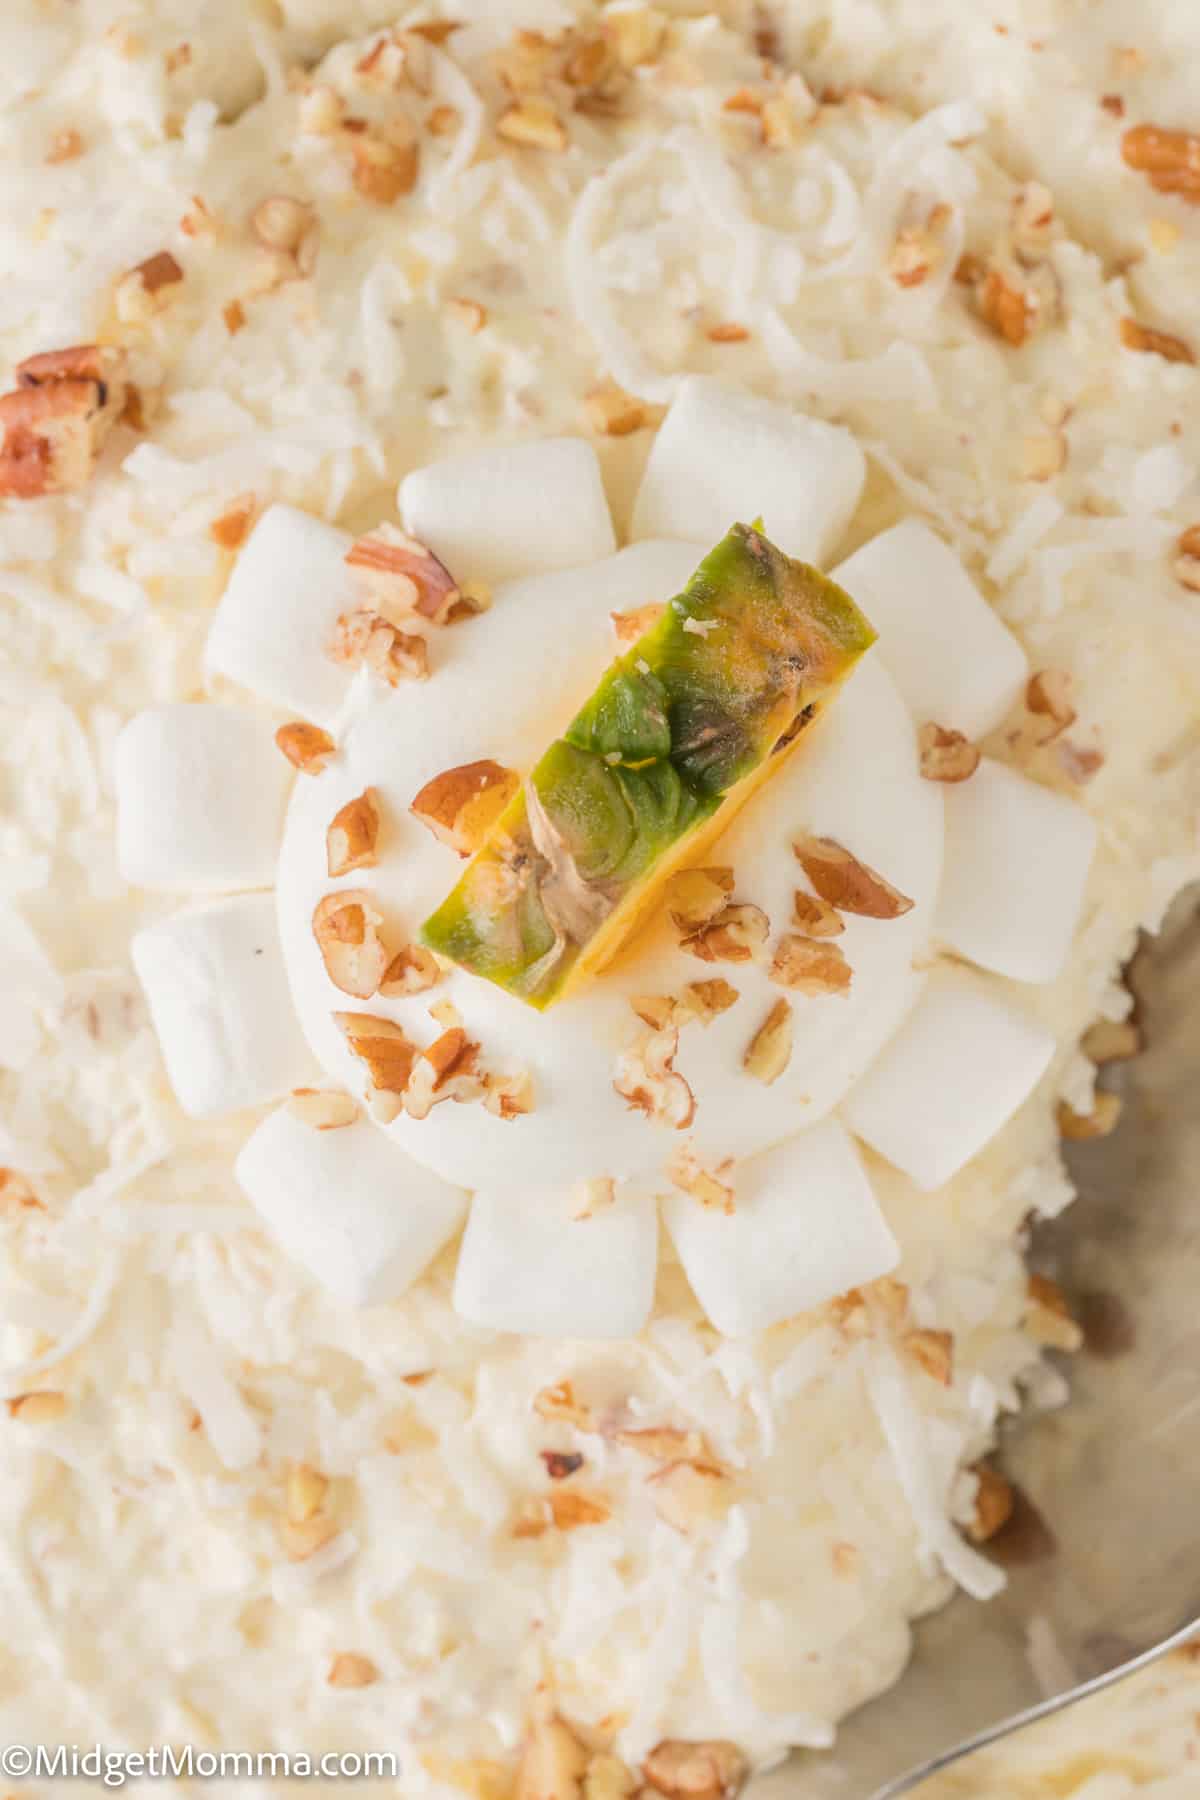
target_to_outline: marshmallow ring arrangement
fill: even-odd
[[[458,1313],[478,1325],[547,1336],[614,1338],[637,1333],[653,1307],[660,1215],[701,1305],[721,1333],[752,1333],[890,1271],[899,1256],[853,1140],[860,1139],[927,1190],[943,1185],[989,1141],[1036,1086],[1054,1053],[1053,1037],[984,975],[965,967],[922,972],[930,942],[1018,984],[1051,981],[1070,950],[1096,839],[1083,809],[986,758],[972,778],[950,787],[921,778],[916,730],[929,720],[977,739],[1001,721],[1029,677],[1025,656],[942,540],[913,520],[881,533],[833,572],[879,631],[879,641],[812,733],[735,819],[709,858],[734,869],[737,893],[783,931],[805,878],[792,846],[804,834],[832,836],[914,902],[901,918],[846,917],[839,942],[854,973],[849,993],[795,997],[791,1059],[768,1085],[743,1067],[747,1047],[780,994],[761,961],[714,969],[689,954],[666,919],[647,926],[607,971],[545,1013],[455,967],[428,992],[356,1001],[332,983],[313,931],[314,908],[339,885],[368,890],[388,928],[407,941],[458,880],[460,857],[409,812],[412,797],[436,774],[485,758],[524,772],[578,708],[618,649],[610,615],[671,597],[732,520],[760,518],[781,549],[823,567],[860,500],[865,460],[850,434],[699,376],[685,381],[656,441],[634,511],[633,543],[618,550],[592,447],[570,438],[469,454],[410,473],[399,491],[404,528],[454,571],[492,587],[489,610],[427,636],[431,679],[391,684],[330,657],[338,619],[361,604],[345,534],[284,505],[266,511],[240,555],[209,634],[208,666],[276,711],[212,704],[157,706],[126,726],[116,756],[120,863],[130,883],[206,897],[137,935],[132,949],[176,1097],[197,1118],[259,1105],[316,1085],[363,1097],[368,1079],[335,1016],[364,1010],[428,1046],[448,1002],[495,1070],[531,1081],[532,1109],[509,1119],[473,1103],[376,1118],[343,1102],[339,1128],[318,1129],[287,1101],[255,1128],[237,1162],[238,1181],[283,1248],[344,1303],[365,1306],[398,1298],[464,1226],[453,1296]],[[739,997],[718,1016],[680,1031],[675,1063],[696,1098],[685,1146],[696,1167],[733,1169],[734,1210],[706,1207],[663,1175],[682,1134],[631,1109],[612,1084],[619,1059],[640,1033],[631,997],[672,994],[712,974],[729,975]],[[335,880],[328,873],[325,836],[336,812],[369,787],[382,822],[376,862]],[[295,775],[274,740],[280,713],[326,730],[337,744],[317,774]],[[608,1204],[580,1206],[599,1183]]]

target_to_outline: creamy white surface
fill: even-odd
[[[4,114],[0,249],[9,272],[0,327],[12,359],[96,330],[113,274],[170,243],[189,268],[183,293],[138,346],[139,379],[168,387],[150,445],[119,439],[89,495],[2,514],[5,733],[3,1151],[39,1187],[48,1208],[1,1220],[7,1391],[57,1384],[72,1402],[61,1425],[3,1428],[0,1589],[18,1634],[0,1648],[0,1737],[91,1735],[139,1746],[165,1734],[213,1744],[409,1742],[407,1791],[454,1794],[421,1756],[506,1753],[548,1644],[570,1712],[625,1715],[620,1747],[635,1756],[663,1732],[737,1736],[763,1757],[828,1722],[899,1672],[911,1616],[938,1598],[867,1397],[865,1358],[809,1319],[731,1349],[710,1337],[674,1268],[662,1274],[659,1318],[636,1343],[607,1352],[466,1333],[447,1307],[448,1269],[399,1307],[356,1314],[329,1303],[259,1234],[230,1177],[245,1127],[191,1127],[171,1103],[126,962],[131,925],[158,907],[125,892],[113,864],[109,767],[115,730],[134,708],[201,692],[200,645],[224,571],[206,526],[243,489],[294,500],[356,529],[411,466],[484,437],[576,429],[578,400],[600,369],[548,252],[586,178],[620,149],[655,139],[639,168],[617,176],[604,256],[619,314],[666,380],[683,368],[719,369],[847,420],[874,448],[863,533],[915,509],[953,540],[1035,662],[1076,671],[1083,735],[1102,738],[1108,759],[1084,797],[1103,829],[1079,941],[1066,974],[1029,1003],[1064,1045],[1040,1095],[1000,1144],[932,1197],[875,1161],[870,1167],[921,1315],[955,1332],[959,1374],[951,1391],[911,1381],[932,1458],[962,1515],[971,1499],[951,1472],[981,1453],[1033,1355],[1019,1324],[1022,1271],[1010,1239],[1026,1210],[1064,1202],[1048,1102],[1061,1087],[1086,1104],[1091,1071],[1066,1048],[1097,1011],[1121,1007],[1111,976],[1135,926],[1196,870],[1196,602],[1172,580],[1169,548],[1197,514],[1195,373],[1115,350],[1116,321],[1153,278],[1158,321],[1182,330],[1196,220],[1122,171],[1086,54],[1066,81],[1026,41],[1044,22],[1014,0],[1016,103],[997,105],[988,22],[960,35],[912,4],[834,9],[811,72],[916,73],[933,99],[979,93],[1001,148],[1018,129],[1048,157],[1056,104],[1076,80],[1087,106],[1076,155],[1061,150],[1063,210],[1138,234],[1162,211],[1180,223],[1179,248],[1122,276],[1067,241],[1052,252],[1070,322],[1015,355],[981,332],[952,287],[937,310],[870,273],[790,286],[786,258],[752,284],[664,131],[681,122],[734,157],[747,208],[814,256],[834,198],[826,152],[860,193],[907,120],[859,101],[822,113],[810,141],[766,159],[710,99],[760,75],[756,56],[703,22],[680,27],[672,80],[638,83],[643,126],[575,120],[569,159],[480,163],[455,190],[456,214],[428,187],[392,214],[348,204],[344,168],[323,142],[300,138],[278,61],[361,15],[342,6],[296,10],[246,58],[243,9],[209,8],[176,99],[159,60],[178,34],[169,8],[147,10],[140,56],[98,40],[112,8],[23,9],[6,91],[45,90]],[[544,1481],[536,1450],[573,1441],[529,1412],[533,1392],[568,1373],[588,1397],[705,1430],[741,1474],[736,1523],[694,1542],[652,1522],[640,1460],[588,1439],[589,1481],[620,1500],[614,1522],[551,1544],[513,1545],[505,1527],[512,1504]],[[218,312],[255,263],[242,223],[249,199],[288,183],[319,197],[326,237],[315,285],[252,302],[246,330],[230,340]],[[282,1561],[275,1532],[286,1460],[300,1455],[331,1473],[354,1553],[338,1571],[311,1581]],[[1027,543],[1028,507],[1048,494],[1013,474],[1048,394],[1072,408],[1057,516]],[[1150,46],[1143,99],[1186,120],[1179,49],[1193,23],[1155,5],[1111,27]],[[925,181],[965,193],[971,240],[985,244],[1006,220],[1012,189],[978,151],[935,153]],[[375,1656],[385,1680],[351,1695],[325,1685],[330,1654],[349,1647]],[[645,434],[600,448],[618,510],[626,504],[646,445]],[[200,190],[230,223],[215,247],[179,238],[176,221]],[[736,317],[749,300],[759,329],[744,346],[710,345],[696,319]],[[440,304],[465,288],[489,304],[491,324],[468,341]],[[191,82],[235,108],[269,85],[270,97],[227,126],[187,108]],[[50,133],[78,122],[90,154],[56,173],[40,162]],[[454,49],[498,111],[498,88],[470,62],[500,12]],[[682,225],[656,261],[645,234],[667,207]],[[834,1576],[831,1548],[850,1533],[861,1554],[855,1576]],[[1071,50],[1069,11],[1046,5],[1046,25]],[[349,84],[359,48],[336,51],[330,79]],[[1044,752],[1037,778],[1067,789],[1060,759]],[[103,234],[90,229],[98,191],[112,203]],[[1155,1744],[1189,1741],[1172,1714]]]

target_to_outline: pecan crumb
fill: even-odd
[[[599,434],[621,438],[636,431],[646,423],[646,411],[643,403],[627,393],[613,382],[608,382],[590,391],[585,397],[583,410],[588,425]]]
[[[776,947],[770,971],[770,979],[778,985],[808,996],[847,995],[852,985],[853,971],[841,947],[833,943],[788,934],[781,939]]]
[[[672,1184],[708,1209],[720,1211],[728,1216],[736,1210],[735,1190],[727,1178],[732,1174],[733,1160],[728,1158],[719,1163],[714,1171],[705,1168],[690,1145],[684,1145],[672,1154],[665,1171]]]
[[[566,127],[559,115],[548,101],[533,95],[527,95],[503,111],[496,124],[497,134],[509,142],[525,147],[557,151],[565,149],[568,139]]]
[[[244,543],[257,512],[257,500],[253,494],[247,494],[234,501],[224,512],[209,524],[209,535],[221,549],[236,550]]]
[[[987,1542],[997,1534],[1008,1521],[1014,1511],[1015,1497],[1012,1487],[1002,1475],[986,1463],[979,1463],[973,1470],[978,1482],[973,1517],[967,1528],[968,1534],[976,1543]]]
[[[1060,1103],[1057,1112],[1057,1122],[1061,1136],[1070,1141],[1085,1141],[1107,1137],[1117,1128],[1124,1106],[1119,1095],[1109,1092],[1097,1092],[1091,1112],[1082,1115],[1064,1101]]]
[[[326,1679],[329,1686],[342,1689],[359,1689],[372,1685],[379,1680],[379,1670],[370,1658],[354,1652],[340,1652],[334,1655]]]
[[[305,721],[293,721],[279,727],[275,734],[276,745],[292,765],[301,773],[312,776],[320,774],[336,749],[334,739],[323,729]]]
[[[782,998],[776,1002],[744,1053],[743,1066],[747,1073],[765,1085],[772,1085],[785,1071],[792,1056],[794,1023],[791,1004]]]
[[[1120,339],[1124,347],[1134,352],[1156,354],[1169,362],[1193,365],[1197,362],[1196,354],[1189,344],[1182,338],[1144,325],[1130,317],[1126,316],[1120,320]]]
[[[945,1388],[952,1385],[954,1336],[947,1331],[921,1328],[906,1332],[902,1340],[903,1347],[923,1371]]]
[[[568,1478],[584,1466],[585,1459],[581,1452],[540,1451],[539,1455],[545,1466],[550,1480],[560,1481]]]
[[[937,782],[955,784],[969,779],[979,768],[982,752],[962,733],[931,722],[923,725],[919,732],[920,772],[923,778]]]
[[[1122,140],[1122,156],[1128,167],[1147,175],[1153,188],[1158,192],[1175,194],[1191,204],[1200,205],[1200,134],[1162,128],[1152,124],[1144,124],[1127,129]]]
[[[1024,1322],[1026,1331],[1033,1340],[1045,1347],[1073,1353],[1082,1347],[1084,1340],[1083,1330],[1072,1316],[1065,1295],[1058,1284],[1044,1275],[1034,1273],[1029,1276]]]
[[[650,1788],[672,1800],[732,1800],[742,1787],[748,1771],[745,1760],[737,1746],[727,1741],[691,1742],[664,1740],[651,1751],[643,1765],[642,1772]]]

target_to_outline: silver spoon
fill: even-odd
[[[1131,974],[1147,1046],[1137,1061],[1119,1067],[1126,1112],[1113,1138],[1071,1147],[1070,1160],[1081,1198],[1058,1219],[1032,1232],[1031,1263],[1060,1282],[1085,1328],[1086,1348],[1063,1364],[1073,1392],[1067,1406],[1013,1432],[1001,1451],[1002,1466],[1021,1494],[1014,1519],[989,1549],[1007,1566],[1008,1588],[987,1606],[961,1597],[917,1627],[913,1662],[897,1687],[846,1722],[831,1757],[798,1756],[752,1789],[756,1800],[892,1800],[943,1768],[1118,1680],[1174,1648],[1200,1628],[1200,1265],[1200,899],[1194,891],[1178,904],[1163,934],[1139,954]]]

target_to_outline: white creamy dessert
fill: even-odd
[[[0,1724],[12,1736],[402,1751],[406,1793],[506,1793],[538,1685],[589,1747],[666,1786],[662,1741],[731,1742],[749,1765],[832,1742],[837,1718],[900,1675],[910,1621],[960,1584],[983,1598],[1001,1577],[970,1540],[989,1529],[977,1474],[1002,1412],[1060,1397],[1039,1353],[1064,1332],[1028,1294],[1017,1235],[1026,1213],[1065,1205],[1055,1102],[1089,1116],[1094,1072],[1078,1038],[1129,1004],[1116,978],[1136,931],[1199,869],[1194,552],[1200,443],[1183,318],[1146,317],[1176,348],[1121,338],[1140,296],[1066,235],[1042,191],[1008,178],[974,142],[988,121],[957,89],[922,119],[862,95],[826,102],[732,26],[647,12],[459,9],[461,32],[349,41],[289,80],[286,62],[342,18],[256,34],[268,92],[226,124],[185,62],[164,76],[163,18],[79,41],[61,77],[30,77],[2,121],[10,164],[29,176],[0,208],[13,282],[0,325],[11,361],[93,340],[124,348],[141,407],[114,425],[86,484],[3,505],[7,678],[3,1077],[5,1424],[0,1585],[20,1643],[0,1647]],[[741,1059],[779,988],[763,966],[701,964],[658,922],[611,973],[543,1015],[461,972],[404,1001],[351,1000],[330,984],[311,930],[333,814],[374,786],[389,830],[378,862],[346,876],[409,934],[456,881],[459,859],[406,811],[429,777],[483,756],[525,773],[617,652],[608,614],[670,597],[733,519],[759,514],[784,549],[835,569],[881,637],[817,728],[713,852],[780,935],[802,877],[790,846],[798,830],[836,836],[916,903],[902,918],[845,920],[850,995],[794,995],[791,1059],[768,1086]],[[534,1110],[502,1120],[475,1102],[317,1131],[290,1089],[365,1090],[333,1011],[381,1010],[432,1040],[446,1000],[506,1075],[531,1074]],[[329,659],[326,632],[361,595],[345,551],[397,518],[492,604],[430,636],[431,679],[394,687]],[[613,1092],[613,1065],[639,1029],[628,999],[717,975],[739,987],[737,1006],[678,1035],[702,1165],[738,1158],[729,1216],[659,1179],[669,1137]],[[917,730],[932,722],[983,743],[983,763],[960,784],[921,779]],[[274,732],[303,719],[337,740],[321,774],[290,776]],[[576,1185],[612,1180],[623,1189],[585,1220]],[[118,195],[104,234],[83,229],[98,193]],[[167,251],[172,279],[128,274]]]

